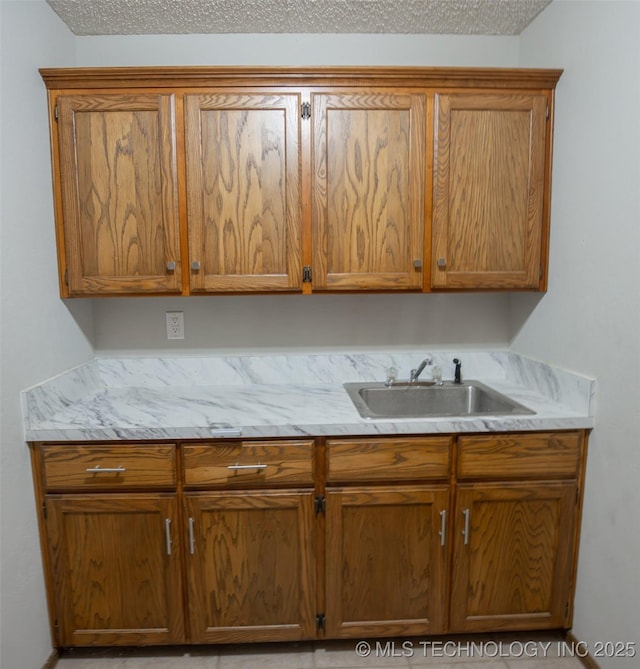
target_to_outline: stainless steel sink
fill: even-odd
[[[530,415],[536,413],[478,381],[469,381],[459,384],[447,381],[442,385],[421,382],[413,383],[395,383],[389,386],[382,382],[360,383],[345,383],[344,386],[361,416],[372,419],[379,418],[408,418],[452,416],[505,415]]]

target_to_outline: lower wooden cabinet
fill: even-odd
[[[162,645],[404,636],[569,628],[571,623],[587,436],[587,431],[314,439],[225,440],[190,443],[31,444],[54,646]]]
[[[459,632],[548,629],[569,627],[570,597],[573,567],[574,529],[577,500],[577,487],[574,481],[566,482],[526,483],[462,484],[458,486],[455,519],[459,530],[455,534],[452,596],[451,601],[451,631]]]
[[[331,490],[327,493],[326,508],[327,541],[326,576],[326,633],[329,638],[407,635],[415,635],[444,632],[446,619],[446,517],[449,501],[449,486],[373,486]]]
[[[176,494],[124,494],[108,494],[48,495],[45,503],[46,529],[51,566],[57,646],[163,644],[180,643],[185,641],[180,541],[177,528],[178,507]]]
[[[313,492],[309,490],[259,490],[250,492],[190,493],[185,496],[188,540],[188,592],[191,641],[198,643],[289,640],[308,639],[315,635],[315,575],[314,508]]]

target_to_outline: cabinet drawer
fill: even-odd
[[[578,475],[581,453],[582,433],[547,433],[509,434],[460,437],[458,448],[458,478],[490,479],[511,478],[572,478]]]
[[[447,478],[450,470],[451,437],[418,437],[416,438],[384,438],[348,440],[344,439],[327,441],[327,481],[332,482],[371,481]]]
[[[42,446],[43,457],[44,483],[47,490],[93,489],[173,488],[176,484],[175,446],[155,444],[151,445],[123,445],[60,445]]]
[[[313,440],[293,440],[289,441],[241,441],[188,445],[182,446],[183,458],[184,480],[185,486],[243,486],[261,484],[294,484],[313,485]]]

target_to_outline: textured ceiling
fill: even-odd
[[[364,33],[518,35],[552,0],[50,0],[46,1],[76,35],[252,33]]]

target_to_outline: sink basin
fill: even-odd
[[[411,418],[449,416],[514,415],[530,415],[534,412],[480,382],[470,380],[460,384],[445,382],[442,386],[431,383],[398,383],[388,386],[381,382],[361,383],[345,383],[344,386],[358,411],[365,418]]]

